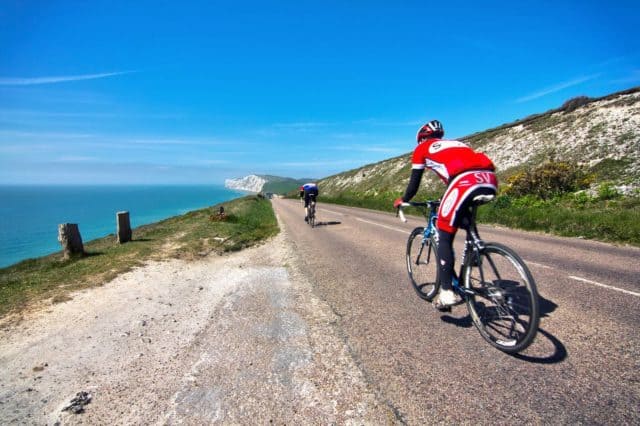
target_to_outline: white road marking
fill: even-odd
[[[575,276],[570,276],[568,277],[577,281],[583,282],[601,287],[612,290],[617,291],[638,297],[640,297],[640,293],[638,293],[623,289],[593,281],[583,278]]]
[[[409,231],[403,229],[392,227],[375,222],[370,221],[356,217],[355,219],[362,222],[370,224],[388,229],[395,231],[400,232],[408,236],[409,232]]]
[[[339,212],[334,211],[323,208],[322,209],[323,212],[327,212],[335,214],[342,216],[344,216],[344,214]]]
[[[567,276],[571,279],[585,283],[595,285],[603,288],[620,292],[638,297],[640,297],[640,293],[638,293],[609,285],[590,280],[583,278],[575,276]],[[542,264],[530,261],[524,261],[529,265],[534,265],[546,269],[557,270],[557,268]]]
[[[525,260],[525,263],[528,265],[534,265],[542,268],[549,269],[555,269],[553,267],[535,262],[527,260]]]

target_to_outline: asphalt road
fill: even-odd
[[[511,357],[487,345],[473,325],[464,305],[456,306],[450,314],[443,314],[416,296],[407,278],[404,256],[406,240],[411,229],[423,223],[416,217],[403,224],[392,214],[319,203],[317,217],[320,225],[312,229],[304,223],[302,205],[296,200],[275,199],[273,204],[281,223],[288,230],[316,296],[327,302],[339,319],[336,326],[356,364],[379,399],[394,413],[396,422],[411,424],[454,423],[513,424],[640,424],[640,250],[575,239],[560,238],[493,227],[480,227],[484,240],[501,242],[516,250],[527,263],[536,280],[541,297],[542,318],[537,339],[525,352]]]

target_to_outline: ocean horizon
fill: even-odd
[[[61,251],[61,246],[57,239],[58,225],[62,223],[77,223],[84,243],[116,233],[116,212],[129,211],[132,229],[137,227],[244,196],[246,192],[229,189],[220,184],[202,185],[177,185],[0,185],[0,213],[2,220],[0,227],[0,269],[27,259],[44,256]]]

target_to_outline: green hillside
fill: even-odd
[[[261,177],[267,180],[262,189],[262,192],[268,193],[281,194],[285,194],[289,192],[297,190],[299,187],[308,182],[314,182],[314,179],[298,179],[268,175],[261,175]]]

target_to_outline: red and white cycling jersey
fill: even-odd
[[[417,146],[413,154],[412,161],[412,169],[421,169],[428,168],[432,170],[447,184],[449,183],[451,178],[456,176],[463,172],[471,170],[494,170],[495,168],[491,160],[485,154],[476,152],[464,143],[456,140],[428,139]]]

